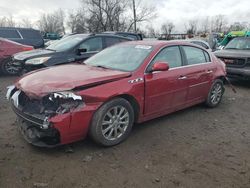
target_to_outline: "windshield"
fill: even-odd
[[[120,45],[117,45],[113,47],[108,48],[99,53],[85,61],[84,63],[88,65],[95,66],[112,69],[124,71],[129,72],[136,70],[142,63],[144,60],[150,53],[153,49],[153,47],[151,46],[145,45],[124,44]]]
[[[235,39],[231,40],[225,48],[226,49],[231,49],[246,50],[250,50],[250,38],[233,38]]]
[[[60,52],[68,50],[72,48],[79,43],[85,38],[89,35],[73,35],[71,36],[70,36],[63,38],[62,39],[55,42],[54,42],[46,48],[46,49],[55,51]]]

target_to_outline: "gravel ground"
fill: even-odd
[[[218,108],[210,109],[200,105],[135,126],[128,140],[121,144],[111,148],[105,148],[97,146],[89,139],[68,146],[64,146],[52,149],[43,149],[34,147],[25,142],[17,130],[15,122],[16,117],[5,99],[6,86],[11,84],[16,78],[1,76],[0,82],[0,188],[24,188],[35,187],[68,188],[103,187],[171,187],[199,188],[204,187],[213,188],[218,187],[233,188],[250,187],[250,91],[250,82],[237,81],[233,82],[237,90],[235,95],[227,85],[223,101]]]

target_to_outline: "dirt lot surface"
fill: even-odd
[[[16,117],[5,100],[6,86],[12,83],[17,78],[9,77],[0,77],[0,188],[25,188],[34,187],[69,188],[102,187],[164,187],[213,188],[218,187],[233,188],[250,187],[250,82],[233,82],[238,92],[234,94],[228,86],[220,107],[214,109],[208,109],[202,105],[197,106],[151,121],[135,126],[129,139],[120,145],[110,148],[103,148],[96,145],[89,139],[71,145],[71,148],[64,146],[52,149],[44,149],[33,147],[24,141],[22,137],[18,132],[15,122]]]

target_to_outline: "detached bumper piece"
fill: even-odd
[[[50,127],[49,129],[42,129],[35,125],[19,117],[19,119],[18,123],[19,129],[23,136],[26,141],[31,144],[40,147],[55,147],[59,145],[60,145],[60,135],[58,131],[54,128]]]

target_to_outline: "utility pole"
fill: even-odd
[[[138,31],[137,30],[136,23],[136,13],[135,4],[135,0],[131,0],[133,1],[133,8],[134,22],[134,32]]]

